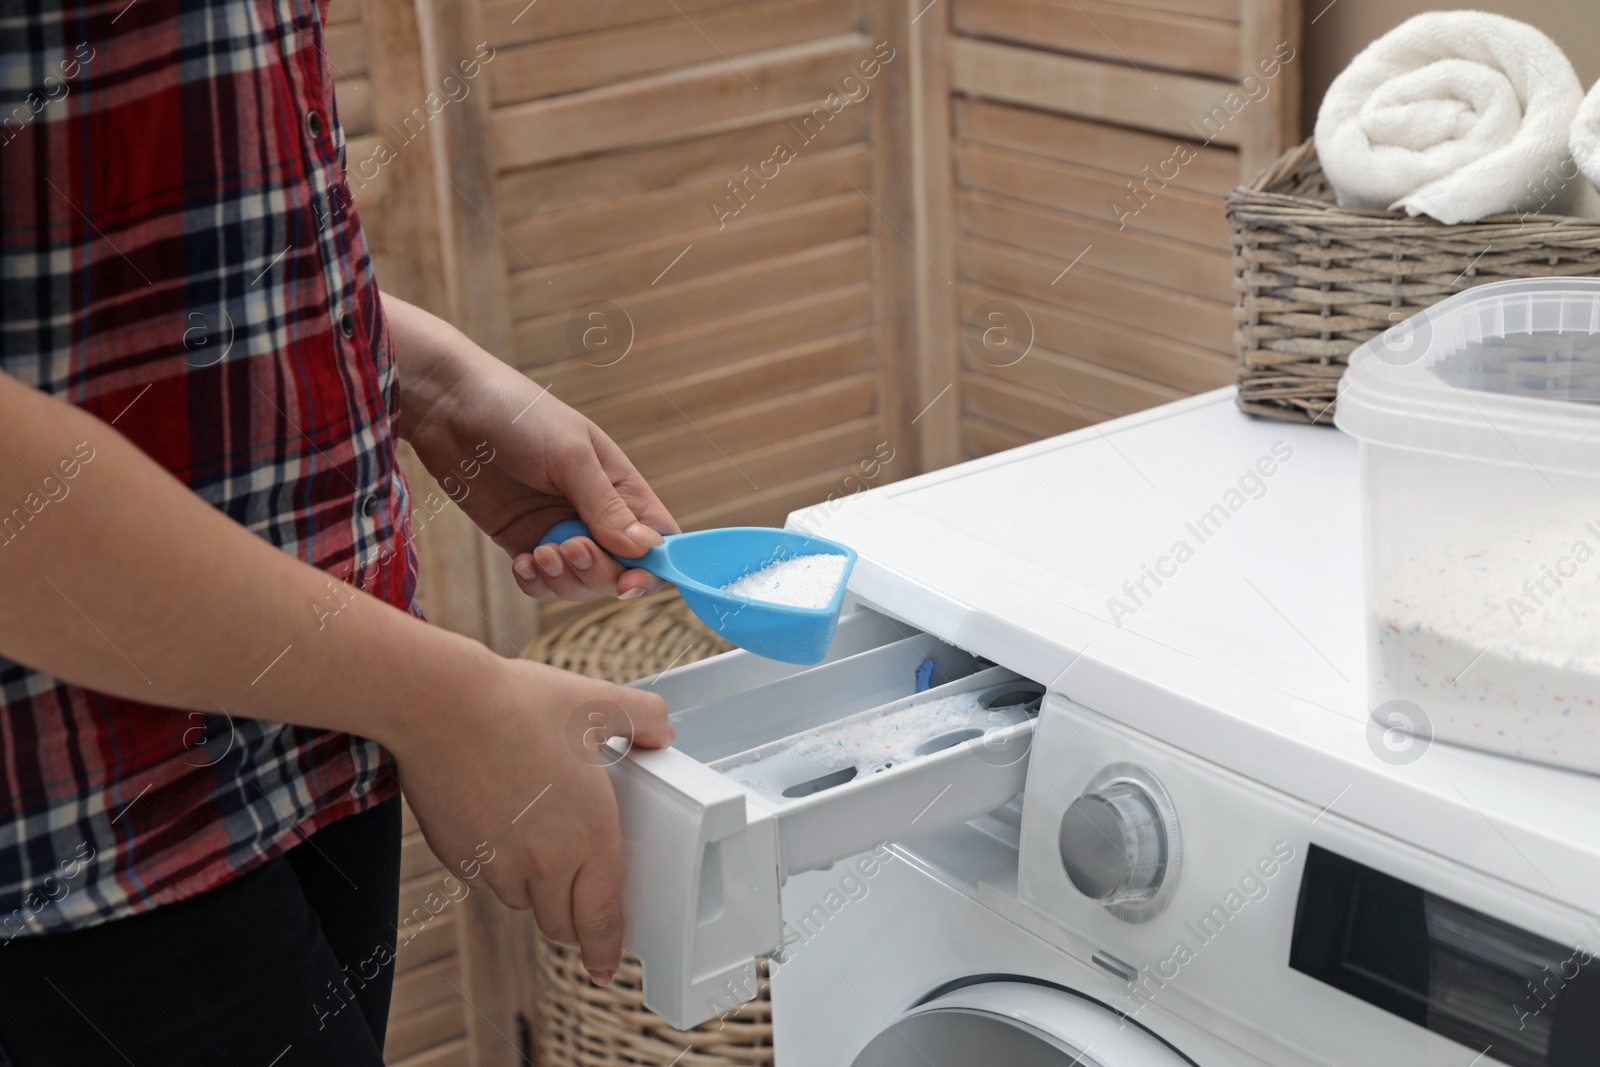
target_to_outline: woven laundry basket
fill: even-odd
[[[540,1067],[614,1067],[618,1065],[654,1065],[680,1067],[770,1067],[774,1062],[770,1000],[763,968],[758,998],[690,1031],[676,1031],[642,1006],[642,971],[636,958],[625,955],[612,984],[603,988],[591,983],[576,949],[541,939],[537,962],[541,996],[535,1058]],[[610,604],[540,637],[524,651],[529,659],[615,682],[627,682],[713,655],[732,647],[702,624],[673,590],[636,600]]]
[[[1331,425],[1339,382],[1351,352],[1362,343],[1449,296],[1476,285],[1515,278],[1600,275],[1600,221],[1560,216],[1498,216],[1470,224],[1448,225],[1398,212],[1340,208],[1323,173],[1312,140],[1284,155],[1250,184],[1235,188],[1226,199],[1232,234],[1240,407],[1252,414]]]

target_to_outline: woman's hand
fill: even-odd
[[[448,495],[510,556],[518,585],[529,597],[553,594],[572,601],[604,596],[637,597],[660,586],[660,581],[644,571],[625,567],[607,553],[634,557],[661,543],[661,532],[678,532],[677,523],[618,446],[587,418],[484,351],[442,320],[385,294],[384,301],[401,366],[402,396],[401,432]],[[595,535],[570,539],[560,545],[534,546],[557,522],[580,517]]]
[[[471,877],[480,872],[501,901],[513,908],[532,908],[540,931],[554,940],[580,946],[585,967],[599,984],[608,984],[620,960],[622,932],[622,858],[617,806],[605,767],[621,756],[602,744],[608,736],[622,736],[643,747],[663,747],[674,737],[661,697],[520,660],[500,660],[502,665],[450,713],[415,721],[410,732],[388,742],[398,761],[402,785],[434,854]]]

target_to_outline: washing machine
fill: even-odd
[[[1600,778],[1448,746],[1374,721],[1367,708],[1356,448],[1337,431],[1246,419],[1224,390],[795,513],[789,524],[850,544],[860,555],[835,644],[822,664],[800,668],[733,652],[643,681],[666,697],[679,738],[671,750],[628,753],[610,765],[624,833],[626,947],[643,961],[646,1006],[680,1028],[737,1014],[757,992],[760,967],[770,969],[778,1067],[1033,1065],[1252,1067],[1593,1067],[1600,1051]]]

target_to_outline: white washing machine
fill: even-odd
[[[790,521],[857,548],[849,609],[827,662],[804,670],[733,652],[648,681],[666,696],[680,734],[673,750],[630,753],[611,767],[625,831],[627,947],[644,962],[646,1005],[681,1027],[736,1011],[755,993],[756,957],[771,957],[779,1067],[1017,1064],[1384,1067],[1591,1067],[1600,1061],[1600,814],[1600,778],[1421,741],[1374,726],[1365,708],[1356,454],[1334,430],[1249,420],[1224,390],[795,514]]]

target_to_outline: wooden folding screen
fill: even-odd
[[[940,265],[959,293],[957,314],[931,324],[925,358],[944,364],[959,393],[960,422],[927,452],[936,463],[987,453],[1229,383],[1233,364],[1231,266],[1221,195],[1275,158],[1294,138],[1299,109],[1299,8],[1293,0],[951,0],[926,16],[930,74],[922,89],[932,100],[928,113],[929,160],[948,155],[953,167],[928,173],[930,230],[950,234]]]

